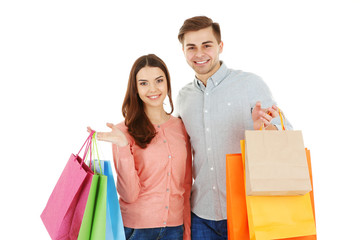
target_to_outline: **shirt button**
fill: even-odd
[[[168,209],[168,206],[166,206],[165,209]]]
[[[163,142],[166,143],[168,141],[164,140]]]
[[[170,172],[169,173],[168,171],[167,176],[170,176]]]
[[[205,128],[207,129],[205,130],[209,132],[211,130],[209,128]]]
[[[207,113],[209,111],[205,109],[204,112]]]
[[[229,106],[232,104],[229,102],[226,104]]]
[[[169,192],[169,188],[168,189],[167,187],[166,192]]]
[[[207,92],[204,94],[209,95],[209,93]]]
[[[168,158],[171,159],[171,155],[169,155]]]
[[[159,128],[160,128],[160,125],[156,126]]]
[[[212,187],[214,191],[216,188],[215,186]]]
[[[166,225],[166,222],[164,220],[163,224]]]
[[[215,169],[212,167],[209,169],[212,171]]]
[[[210,147],[206,150],[211,151],[211,148]]]

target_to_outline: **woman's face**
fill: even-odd
[[[152,67],[146,66],[137,73],[136,77],[138,92],[140,98],[144,103],[145,108],[149,109],[150,108],[159,108],[159,107],[163,108],[163,103],[166,97],[167,93],[167,80],[164,72],[160,68],[156,67]]]

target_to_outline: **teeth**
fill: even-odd
[[[150,96],[149,98],[153,99],[158,98],[158,96]]]
[[[197,62],[195,63],[202,64],[206,62],[208,61],[206,59],[205,61]]]

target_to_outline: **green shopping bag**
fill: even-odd
[[[103,175],[101,166],[99,163],[100,174],[96,171],[96,167],[94,166],[94,175],[92,181],[88,198],[86,205],[85,210],[78,237],[78,240],[87,240],[91,239],[98,240],[105,240],[106,230],[106,216],[107,194],[107,176]],[[93,144],[96,143],[95,134],[93,137]],[[100,163],[100,161],[94,161],[94,165],[96,162]]]

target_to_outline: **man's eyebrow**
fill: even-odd
[[[213,41],[209,41],[211,40],[203,42],[202,41],[202,45],[210,43],[213,43]],[[189,43],[185,45],[187,46],[185,47],[194,46],[195,46],[195,44]]]
[[[195,46],[195,44],[189,43],[187,44],[185,45],[187,46]]]

